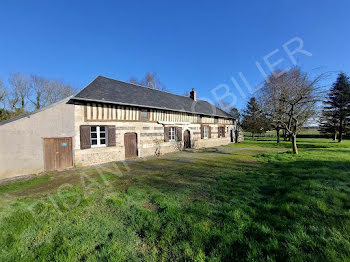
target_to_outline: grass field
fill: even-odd
[[[283,142],[278,145],[273,141],[247,141],[243,143],[221,147],[172,154],[156,159],[129,161],[125,164],[115,163],[93,168],[85,168],[50,174],[32,179],[0,186],[0,261],[163,261],[339,261],[350,260],[350,141],[339,144],[326,139],[299,139],[299,155],[290,154],[289,143]]]

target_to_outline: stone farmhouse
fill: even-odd
[[[189,97],[174,94],[104,77],[99,76],[86,87],[76,95],[32,113],[0,123],[0,179],[74,167],[94,165],[114,161],[119,161],[132,158],[159,155],[187,148],[196,148],[217,146],[239,141],[244,138],[238,133],[236,121],[228,114],[206,101],[196,99],[196,91],[192,90]]]

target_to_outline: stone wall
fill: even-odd
[[[127,133],[137,133],[138,157],[154,156],[158,150],[162,154],[178,151],[179,149],[179,142],[164,142],[164,122],[163,124],[153,121],[146,122],[136,121],[120,121],[116,120],[106,121],[90,121],[84,117],[84,105],[75,105],[75,138],[74,157],[76,166],[85,166],[104,163],[114,161],[120,161],[125,159],[124,135]],[[105,147],[84,149],[80,149],[80,125],[114,125],[116,128],[116,147]],[[218,124],[206,124],[211,126],[211,138],[205,139],[201,139],[201,124],[185,122],[171,124],[171,126],[182,127],[182,138],[184,130],[189,130],[191,139],[192,147],[196,148],[217,146],[227,144],[231,142],[230,131],[234,129],[234,125],[225,125],[225,137],[221,138],[218,138]]]

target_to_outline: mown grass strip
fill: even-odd
[[[0,186],[0,194],[3,194],[13,192],[18,190],[22,190],[26,188],[40,184],[46,182],[51,178],[51,173],[50,175],[49,173],[42,176],[40,176],[26,180],[20,181],[11,182],[1,185]]]

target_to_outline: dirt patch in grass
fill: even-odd
[[[51,172],[48,179],[41,180],[37,183],[30,182],[36,179],[24,177],[26,185],[25,187],[11,186],[12,185],[24,183],[24,180],[11,182],[8,182],[0,186],[0,195],[4,188],[12,188],[6,191],[6,193],[14,197],[36,196],[37,197],[50,193],[55,193],[64,185],[68,185],[82,187],[85,180],[96,179],[102,174],[110,173],[111,174],[118,174],[115,176],[111,175],[108,179],[118,181],[118,177],[123,177],[127,178],[141,176],[156,171],[176,168],[183,166],[190,165],[198,161],[203,159],[219,157],[223,154],[230,154],[233,152],[244,150],[243,148],[222,147],[213,148],[200,150],[189,150],[165,155],[161,157],[152,157],[129,160],[122,162],[116,162],[90,167],[76,168],[63,171],[59,171]],[[127,189],[127,183],[124,183],[124,188]],[[257,153],[253,149],[252,154]],[[249,161],[256,161],[253,159],[249,159]]]
[[[158,210],[159,206],[155,204],[150,202],[146,202],[143,206],[143,208],[153,211],[154,211]]]

